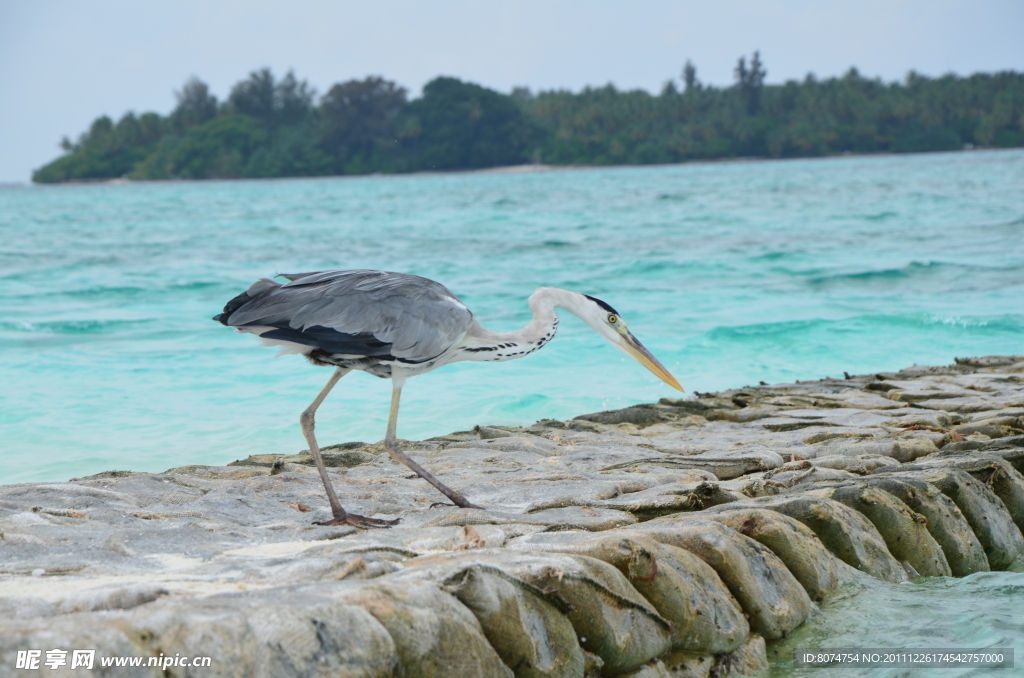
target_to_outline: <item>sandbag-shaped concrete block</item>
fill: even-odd
[[[711,506],[745,499],[746,495],[726,488],[723,483],[704,481],[692,483],[674,483],[669,486],[656,486],[641,492],[625,494],[600,503],[605,507],[630,513],[641,521],[685,511],[694,511]]]
[[[317,548],[332,556],[355,554],[365,557],[370,556],[387,559],[397,563],[417,556],[424,552],[439,551],[448,551],[471,548],[478,546],[500,547],[507,537],[501,525],[477,525],[468,530],[465,525],[432,526],[422,525],[411,527],[399,526],[386,530],[362,531],[331,542],[322,547]],[[436,516],[432,515],[434,519],[448,515],[443,513]]]
[[[594,678],[603,675],[602,671],[604,662],[602,658],[593,653],[583,650],[584,658],[584,678]]]
[[[385,577],[334,589],[330,594],[332,598],[363,608],[387,630],[394,642],[400,662],[400,675],[419,678],[449,678],[462,675],[486,678],[512,678],[513,674],[489,643],[476,617],[453,596],[429,581],[412,579],[398,580],[394,577]]]
[[[990,473],[988,469],[975,471],[964,468],[977,479],[988,484],[1003,503],[1017,527],[1024,533],[1024,476],[1007,461],[997,457],[989,457],[985,460],[992,464]]]
[[[792,463],[792,468],[785,468],[781,471],[770,476],[770,480],[777,482],[786,487],[793,487],[823,481],[845,480],[857,477],[854,473],[841,469],[836,469],[815,465],[808,461]]]
[[[698,556],[715,570],[749,616],[751,628],[769,640],[781,638],[802,623],[811,612],[813,605],[806,592],[777,556],[765,546],[713,520],[700,521],[689,518],[677,518],[670,516],[632,526],[628,529],[648,534],[658,540],[684,549]]]
[[[582,676],[584,664],[583,652],[577,643],[575,631],[563,612],[541,597],[543,592],[494,568],[484,565],[474,565],[450,576],[443,583],[443,588],[454,595],[477,615],[492,645],[518,678],[565,677]],[[516,633],[521,629],[527,633]]]
[[[871,440],[854,443],[824,443],[814,446],[820,449],[818,456],[839,456],[858,457],[863,455],[880,456],[886,456],[903,463],[937,452],[938,448],[931,440],[910,438],[898,440]]]
[[[826,486],[816,485],[804,491],[805,493],[837,500],[867,517],[882,536],[891,554],[900,562],[907,562],[920,576],[951,576],[951,572],[942,549],[928,531],[926,518],[908,508],[902,501],[881,489],[864,485],[860,481]]]
[[[998,457],[1003,459],[1009,463],[1019,472],[1024,473],[1024,436],[1016,436],[1011,439],[1004,439],[996,441],[986,446],[984,450],[985,454]]]
[[[863,479],[866,484],[877,487],[900,499],[912,510],[926,518],[929,532],[943,550],[953,576],[960,577],[979,571],[990,571],[988,560],[980,543],[956,504],[933,485],[922,480],[895,476],[869,476]]]
[[[962,457],[947,457],[925,462],[927,465],[953,466],[967,472],[981,482],[986,484],[1003,503],[1017,527],[1024,533],[1024,476],[1007,461],[997,456],[978,454],[970,454]]]
[[[796,520],[780,513],[765,509],[733,508],[727,504],[697,515],[720,522],[757,541],[773,551],[802,585],[812,600],[819,601],[838,586],[835,558],[810,528]]]
[[[765,640],[757,634],[752,634],[744,644],[731,653],[718,656],[712,669],[713,676],[753,676],[760,675],[769,669]]]
[[[530,564],[514,573],[542,589],[553,589],[572,606],[567,616],[576,630],[581,647],[603,658],[602,675],[614,675],[645,663],[667,652],[671,645],[672,624],[657,613],[656,609],[634,589],[617,569],[596,559],[580,556],[547,556],[538,557]],[[557,557],[558,563],[550,562]]]
[[[743,502],[742,506],[770,509],[791,517],[808,526],[835,556],[852,567],[883,580],[898,583],[908,580],[907,575],[900,563],[890,553],[882,537],[872,523],[861,514],[837,501],[812,495],[787,494],[773,497],[758,498]]]
[[[661,658],[671,678],[710,678],[711,670],[715,667],[717,657],[713,655],[705,655],[682,652],[673,652]]]
[[[572,625],[566,616],[568,608],[563,601],[512,575],[502,568],[474,560],[472,552],[457,556],[424,557],[410,562],[407,568],[392,578],[398,581],[408,578],[426,578],[440,585],[443,590],[453,595],[477,617],[486,637],[506,665],[512,668],[517,678],[578,678],[584,675],[585,658]]]
[[[112,586],[98,587],[75,592],[64,597],[54,604],[57,613],[62,614],[123,609],[127,610],[156,600],[169,592],[161,586],[153,584],[131,584],[126,586]]]
[[[914,460],[937,452],[938,448],[934,442],[927,438],[901,438],[896,445],[896,451],[891,456],[901,462],[906,463]]]
[[[815,467],[845,470],[858,475],[863,475],[883,467],[898,467],[901,463],[887,456],[866,454],[853,457],[839,455],[814,457],[811,462]]]
[[[701,655],[682,652],[673,652],[660,659],[665,666],[668,674],[672,678],[724,678],[728,676],[760,676],[769,669],[765,640],[757,634],[751,634],[745,643],[732,652],[718,655]]]
[[[713,569],[690,552],[665,544],[631,530],[622,530],[595,534],[582,532],[535,533],[509,542],[508,548],[525,551],[551,551],[589,556],[615,566],[643,596],[668,620],[673,623],[672,650],[706,654],[715,654],[732,651],[745,641],[749,633],[749,625],[739,605]]]
[[[616,676],[616,678],[674,678],[668,670],[665,664],[659,660],[654,660],[649,663]]]
[[[690,552],[669,544],[657,544],[652,550],[664,578],[658,584],[672,582],[670,586],[648,586],[645,582],[641,587],[642,592],[659,609],[679,620],[673,633],[673,648],[707,648],[706,652],[713,653],[729,652],[749,637],[750,625],[739,604],[714,570]],[[688,591],[690,595],[679,606],[678,597]]]
[[[936,467],[932,470],[899,471],[894,474],[898,477],[916,478],[931,483],[952,500],[961,511],[984,550],[991,569],[996,570],[1008,567],[1018,557],[1024,554],[1024,537],[1013,521],[1005,506],[989,488],[966,472],[959,469],[944,467]]]
[[[255,629],[249,625],[247,612],[231,600],[218,600],[219,595],[191,604],[160,605],[156,609],[146,610],[145,618],[139,619],[133,630],[148,651],[143,654],[163,654],[172,656],[176,653],[191,657],[204,656],[217,657],[219,666],[218,671],[228,678],[243,678],[250,675],[259,678],[272,678],[277,651],[294,656],[304,654],[305,646],[290,649],[267,647],[260,641],[274,639],[261,637],[259,620]],[[392,660],[397,659],[392,643],[390,655]],[[188,675],[184,670],[176,675]],[[293,633],[294,637],[300,637],[301,633]]]
[[[624,511],[598,507],[569,505],[529,511],[527,514],[475,509],[452,508],[439,510],[435,516],[422,524],[426,526],[504,525],[517,527],[522,524],[546,527],[559,526],[571,526],[582,530],[601,531],[626,525],[636,522],[636,517]],[[543,494],[558,491],[556,487],[551,487]],[[551,503],[559,504],[563,503],[560,498]]]
[[[135,642],[119,615],[90,613],[38,619],[0,619],[0,675],[7,676],[57,675],[83,678],[100,675],[116,678],[160,678],[165,675],[160,667],[112,667],[99,672],[100,658],[112,656],[144,656],[150,654],[144,646]],[[72,649],[96,649],[92,671],[80,666],[71,671]],[[18,651],[41,651],[37,670],[16,670]],[[55,648],[68,650],[66,657],[67,665],[54,672],[45,665],[47,651]]]
[[[393,675],[398,666],[398,655],[390,634],[363,609],[339,603],[316,591],[293,588],[286,591],[222,594],[203,599],[163,601],[134,610],[124,618],[125,627],[149,655],[210,656],[217,663],[216,674],[226,676],[272,678],[276,676],[301,674],[319,676],[349,675],[370,678],[382,678]],[[165,676],[198,676],[198,671],[170,665]]]
[[[476,561],[496,566],[550,594],[561,597],[571,608],[567,615],[575,631],[579,644],[583,649],[600,657],[603,662],[602,675],[614,675],[642,665],[670,650],[672,626],[629,582],[616,568],[601,561],[587,556],[514,551],[506,549],[482,549],[462,555],[439,554],[429,558],[430,564],[451,558],[471,558]],[[408,562],[410,567],[429,562],[427,557]]]

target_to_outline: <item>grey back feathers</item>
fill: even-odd
[[[281,340],[314,347],[325,353],[376,357],[414,363],[435,358],[461,340],[473,323],[472,313],[444,285],[418,276],[373,270],[350,270],[281,275],[290,281],[282,285],[268,279],[260,279],[245,292],[231,300],[215,319],[228,326],[273,328],[259,334],[264,338]]]

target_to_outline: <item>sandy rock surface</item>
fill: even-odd
[[[718,675],[765,668],[765,643],[795,629],[855,569],[890,580],[1022,567],[1024,546],[1024,356],[989,356],[942,367],[915,366],[899,372],[744,388],[515,428],[485,426],[425,441],[402,441],[408,454],[484,510],[458,509],[375,444],[347,443],[325,448],[325,458],[343,506],[354,513],[402,520],[394,529],[369,531],[313,524],[331,518],[322,485],[308,453],[254,456],[222,466],[187,466],[156,474],[113,471],[65,482],[0,485],[0,675],[17,675],[18,651],[60,649],[69,656],[51,675],[273,676],[277,675],[456,676],[446,665],[473,676]],[[71,668],[70,649],[96,649],[95,669]],[[144,668],[100,667],[100,657],[142,656]],[[166,665],[165,658],[211,656],[211,667]],[[647,630],[622,636],[623,624]]]

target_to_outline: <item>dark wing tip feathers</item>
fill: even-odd
[[[390,352],[392,344],[380,341],[370,332],[344,333],[328,327],[318,325],[299,330],[289,327],[281,327],[261,333],[262,338],[282,340],[315,347],[328,354],[345,354],[377,357],[383,359],[394,359]]]
[[[605,302],[595,297],[588,295],[583,295],[587,298],[593,301],[605,310],[610,313],[616,315],[620,315],[615,309]]]
[[[247,291],[238,295],[227,302],[224,307],[223,312],[213,317],[213,320],[217,321],[226,326],[229,326],[229,318],[231,314],[242,306],[252,298]]]

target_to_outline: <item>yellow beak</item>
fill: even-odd
[[[626,332],[622,334],[623,341],[620,345],[624,351],[643,365],[667,384],[680,391],[685,391],[678,382],[668,371],[638,340],[629,333]]]

